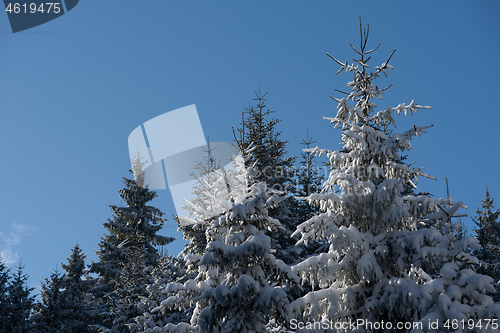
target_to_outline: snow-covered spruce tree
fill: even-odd
[[[221,208],[216,206],[218,196],[222,195],[229,199],[230,192],[226,191],[213,191],[212,188],[214,183],[220,178],[220,174],[214,171],[222,169],[221,161],[214,160],[212,153],[218,147],[210,147],[205,150],[205,155],[202,161],[197,162],[194,168],[195,172],[193,174],[195,182],[193,186],[193,199],[183,207],[189,212],[189,218],[195,218],[203,220],[211,218],[221,213]],[[204,254],[207,243],[205,233],[206,229],[206,225],[199,223],[191,223],[191,219],[186,221],[181,217],[176,217],[176,221],[178,225],[178,230],[182,232],[184,238],[187,242],[184,249],[180,255],[182,256],[187,254],[198,255]],[[233,196],[237,194],[233,193]]]
[[[170,323],[179,323],[182,321],[189,322],[189,318],[184,316],[184,311],[174,310],[160,311],[160,304],[169,297],[166,291],[168,284],[173,283],[184,283],[186,275],[184,268],[185,265],[183,261],[175,257],[169,256],[165,256],[158,259],[158,264],[151,274],[153,281],[146,286],[147,296],[140,297],[136,305],[139,310],[140,314],[134,319],[134,323],[128,324],[130,332],[153,332],[157,331],[161,328]]]
[[[199,273],[196,279],[181,283],[172,283],[165,290],[172,296],[163,301],[157,311],[168,309],[188,309],[195,306],[190,324],[182,323],[178,325],[168,324],[165,328],[167,332],[173,332],[177,330],[203,332],[266,332],[268,323],[275,327],[285,326],[286,310],[289,301],[285,290],[298,284],[298,278],[284,262],[274,257],[270,238],[264,231],[280,229],[280,222],[268,215],[269,208],[284,200],[285,196],[280,196],[277,191],[267,188],[265,182],[254,183],[255,169],[245,167],[245,159],[240,156],[235,158],[239,176],[243,176],[247,180],[243,194],[229,202],[222,195],[216,207],[225,207],[226,211],[208,220],[197,219],[192,222],[208,224],[206,234],[208,243],[206,253],[202,256],[186,255],[187,266],[197,265]],[[220,178],[213,186],[214,190],[227,191],[228,175],[220,174]]]
[[[100,261],[91,263],[90,272],[98,274],[97,282],[92,292],[99,302],[95,304],[96,308],[106,312],[106,305],[112,304],[117,296],[115,290],[119,281],[122,268],[127,265],[128,260],[127,256],[133,253],[140,253],[143,257],[145,266],[154,267],[159,257],[157,246],[165,245],[171,242],[174,238],[163,236],[158,234],[164,224],[163,212],[147,204],[157,196],[155,192],[141,186],[143,171],[136,174],[139,184],[134,180],[124,178],[125,187],[119,191],[121,199],[125,201],[126,207],[110,205],[114,217],[102,225],[110,232],[102,237],[97,254]],[[105,298],[109,302],[102,302]]]
[[[225,171],[221,166],[221,162],[213,159],[211,152],[218,147],[212,149],[207,151],[203,161],[198,163],[195,167],[197,171],[193,188],[193,199],[190,201],[185,200],[186,204],[184,207],[189,213],[189,217],[181,216],[177,216],[178,229],[183,232],[183,238],[188,241],[184,250],[180,253],[180,257],[189,254],[201,257],[206,251],[207,242],[206,229],[210,225],[209,221],[225,213],[231,205],[230,203],[246,191],[247,183],[244,164],[240,163],[242,160],[239,156],[232,161],[233,168]]]
[[[30,317],[33,307],[35,297],[30,294],[35,288],[29,288],[27,285],[28,276],[23,273],[24,266],[20,262],[15,273],[12,276],[7,291],[8,295],[7,299],[8,309],[8,316],[1,319],[5,321],[5,332],[14,333],[23,333],[31,331],[31,322]]]
[[[147,295],[146,287],[151,281],[150,274],[153,266],[146,264],[146,254],[137,248],[133,249],[128,249],[129,253],[125,256],[127,261],[122,263],[119,278],[117,282],[117,286],[114,292],[114,297],[108,294],[109,302],[109,311],[107,315],[107,320],[109,323],[110,328],[102,327],[98,331],[106,333],[115,333],[130,332],[129,325],[134,325],[136,317],[142,314],[142,310],[138,306],[140,299]]]
[[[249,104],[242,116],[242,122],[239,128],[233,130],[235,141],[240,151],[244,152],[251,144],[255,148],[246,163],[246,167],[254,167],[257,172],[255,176],[255,181],[265,181],[268,188],[283,191],[288,197],[277,207],[270,209],[269,216],[280,220],[283,230],[267,234],[271,237],[273,247],[276,251],[275,256],[289,264],[296,262],[301,256],[302,249],[294,245],[297,242],[290,237],[297,225],[297,217],[296,212],[297,202],[293,196],[294,190],[294,184],[293,180],[295,156],[291,157],[287,156],[286,141],[280,140],[281,132],[276,128],[281,120],[270,117],[274,112],[266,107],[266,93],[262,94],[259,87],[259,91],[255,93],[255,106]]]
[[[424,133],[429,126],[422,127],[416,126],[403,133],[385,133],[383,126],[387,124],[395,125],[393,113],[413,114],[419,109],[426,109],[413,101],[408,105],[403,104],[377,111],[373,98],[381,99],[384,91],[373,82],[393,66],[389,65],[393,52],[387,61],[373,69],[368,65],[373,50],[367,50],[368,30],[362,29],[360,23],[361,45],[357,48],[353,47],[359,58],[351,64],[331,58],[342,67],[338,72],[345,70],[354,74],[354,79],[347,84],[351,89],[344,98],[332,98],[338,103],[336,117],[327,119],[343,130],[341,151],[316,148],[308,150],[319,155],[326,154],[329,159],[331,171],[320,192],[312,194],[307,198],[320,204],[322,212],[300,225],[295,234],[301,234],[301,243],[317,238],[329,240],[328,252],[309,258],[291,269],[314,286],[314,291],[291,303],[289,316],[308,321],[323,321],[329,327],[337,325],[337,332],[385,332],[406,331],[387,326],[401,322],[421,323],[422,327],[417,327],[410,332],[460,332],[464,330],[445,326],[464,320],[495,319],[500,316],[500,304],[496,304],[484,293],[492,290],[492,278],[475,273],[473,267],[479,261],[468,253],[469,248],[476,249],[480,246],[475,238],[467,237],[457,242],[452,230],[458,227],[449,220],[462,205],[446,199],[434,199],[426,195],[402,195],[405,184],[415,187],[416,177],[429,177],[419,168],[400,164],[400,153],[411,148],[410,139]],[[422,226],[422,221],[442,219],[445,234],[435,228]],[[427,327],[437,320],[440,328],[434,331]],[[472,329],[467,331],[496,332],[490,324],[488,330]],[[386,323],[385,330],[369,324]],[[349,322],[360,323],[355,328],[344,325]],[[310,331],[327,332],[317,326]],[[444,208],[448,203],[453,207]]]
[[[477,235],[481,248],[473,252],[475,253],[480,262],[477,272],[483,274],[491,276],[494,280],[494,283],[497,293],[492,295],[495,301],[500,301],[500,221],[498,221],[500,214],[500,210],[493,211],[494,205],[488,189],[486,189],[486,193],[481,205],[483,210],[477,209],[476,212],[477,215],[474,221],[478,228],[474,230]]]
[[[150,313],[145,313],[143,317],[136,318],[137,322],[151,329],[158,327],[166,327],[170,330],[189,331],[194,328],[187,323],[191,321],[196,305],[195,299],[207,288],[217,286],[220,282],[216,270],[212,269],[199,271],[199,264],[202,257],[206,252],[207,240],[216,237],[213,228],[209,228],[212,220],[216,220],[230,209],[236,199],[247,192],[247,176],[244,160],[241,156],[237,156],[232,160],[233,168],[224,171],[217,161],[212,160],[210,152],[208,150],[206,158],[196,166],[199,172],[193,189],[194,199],[186,202],[186,209],[190,213],[189,217],[181,216],[176,217],[179,229],[183,231],[183,236],[189,243],[181,253],[184,258],[174,262],[175,272],[181,270],[180,274],[174,281],[171,277],[168,286],[159,286],[161,290],[161,299],[150,299],[156,297],[152,294],[148,300]],[[151,286],[151,293],[156,293],[157,286]],[[175,296],[168,301],[169,296]],[[162,320],[155,320],[159,316]],[[194,282],[195,277],[199,283]]]

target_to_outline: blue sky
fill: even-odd
[[[359,44],[359,16],[370,25],[370,45],[383,44],[373,56],[372,65],[379,65],[397,48],[391,63],[395,68],[379,84],[396,82],[379,103],[380,109],[414,101],[433,107],[412,117],[397,117],[398,131],[405,131],[409,126],[435,124],[426,135],[415,140],[409,158],[439,180],[421,180],[419,190],[446,197],[444,177],[449,177],[451,198],[464,201],[471,216],[484,196],[486,183],[500,206],[498,124],[500,120],[498,102],[500,69],[495,63],[499,53],[500,5],[497,1],[313,1],[147,1],[95,1],[82,1],[69,14],[24,32],[12,34],[6,14],[0,14],[0,65],[1,173],[4,179],[0,192],[0,249],[10,268],[22,259],[31,286],[35,287],[68,257],[73,246],[78,242],[87,256],[87,264],[96,259],[97,244],[105,230],[101,224],[112,216],[108,204],[120,205],[118,191],[122,186],[121,177],[128,176],[129,163],[127,139],[132,130],[146,121],[171,110],[195,103],[205,134],[213,141],[232,141],[231,127],[239,126],[241,113],[258,88],[268,92],[268,105],[282,121],[279,126],[291,155],[299,155],[306,129],[321,148],[337,149],[341,134],[320,116],[334,116],[336,103],[328,97],[351,80],[351,74],[334,75],[339,67],[324,54],[328,52],[343,62],[355,56],[348,43]],[[184,244],[171,217],[175,212],[168,190],[161,190],[153,205],[164,211],[168,220],[162,233],[179,238],[167,250],[176,255]],[[469,218],[464,218],[469,231],[473,228]]]

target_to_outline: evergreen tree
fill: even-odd
[[[157,196],[155,192],[143,187],[144,173],[139,165],[139,171],[135,171],[137,181],[124,178],[124,188],[119,191],[120,198],[125,201],[126,207],[110,205],[114,217],[103,225],[110,232],[102,237],[97,254],[100,261],[91,263],[90,272],[99,274],[97,283],[92,292],[100,303],[96,304],[96,311],[109,314],[109,306],[114,304],[118,296],[116,292],[122,272],[122,268],[128,265],[128,256],[140,255],[143,260],[143,264],[147,267],[153,268],[159,258],[157,246],[163,246],[174,240],[173,238],[159,235],[158,233],[166,220],[162,218],[163,214],[159,209],[146,205]],[[139,155],[134,163],[134,167],[143,163]],[[108,322],[114,319],[108,318]]]
[[[50,278],[45,278],[44,282],[41,286],[41,302],[37,302],[34,307],[34,312],[32,318],[33,326],[33,330],[38,333],[52,333],[65,332],[70,330],[66,330],[67,306],[67,302],[64,296],[63,277],[57,270],[51,274]]]
[[[170,256],[164,256],[159,259],[158,265],[152,272],[153,281],[146,286],[147,296],[141,297],[137,305],[140,314],[134,320],[135,322],[128,325],[130,332],[154,332],[160,328],[164,327],[170,323],[177,324],[182,321],[189,322],[189,318],[182,311],[176,310],[171,310],[164,308],[161,311],[161,303],[168,298],[167,288],[170,283],[185,283],[187,274],[184,269],[184,262],[177,258]]]
[[[474,221],[478,228],[473,230],[476,232],[481,248],[473,252],[480,261],[477,271],[478,273],[491,276],[494,280],[497,292],[493,296],[496,302],[500,301],[500,222],[498,218],[500,214],[500,210],[493,211],[494,205],[488,189],[486,189],[485,197],[482,201],[482,205],[483,210],[477,209],[476,212],[477,215]]]
[[[308,151],[303,151],[301,155],[300,167],[297,176],[296,196],[303,198],[307,197],[311,194],[319,191],[324,178],[320,173],[320,167],[316,166],[317,162],[315,156]],[[301,223],[309,219],[319,212],[319,205],[311,203],[302,199],[297,206],[297,215]],[[302,140],[306,150],[312,149],[311,145],[315,143],[309,136],[308,130],[307,133],[306,140]]]
[[[110,205],[113,215],[113,219],[109,219],[108,222],[103,224],[110,233],[102,237],[97,253],[99,258],[99,262],[93,263],[91,272],[97,273],[103,278],[108,281],[112,280],[116,281],[120,273],[120,264],[126,262],[126,256],[128,253],[127,249],[141,249],[145,257],[145,262],[147,265],[154,266],[159,257],[157,248],[154,246],[165,245],[173,241],[173,238],[159,235],[157,235],[166,220],[162,218],[163,214],[160,210],[146,204],[157,196],[154,191],[138,186],[134,180],[124,178],[125,187],[119,191],[121,199],[125,201],[127,207],[122,207]]]
[[[261,94],[259,85],[259,91],[255,93],[256,97],[254,100],[256,103],[255,107],[251,105],[244,111],[241,127],[233,130],[236,143],[240,152],[245,153],[249,146],[253,146],[250,156],[244,156],[246,159],[246,166],[255,168],[256,172],[255,181],[265,181],[269,188],[285,192],[289,192],[293,185],[292,176],[293,164],[296,158],[287,156],[286,146],[287,142],[280,139],[281,133],[276,128],[280,121],[279,119],[269,118],[274,111],[266,108],[266,101],[265,97],[268,93]]]
[[[281,227],[279,221],[270,217],[268,213],[269,208],[284,200],[284,196],[277,196],[278,192],[268,188],[265,182],[255,182],[253,178],[254,173],[252,168],[247,169],[243,158],[236,158],[238,174],[244,176],[247,181],[242,195],[231,201],[220,198],[218,205],[227,208],[226,212],[204,222],[209,223],[206,233],[208,244],[206,252],[202,257],[189,255],[185,257],[188,265],[198,267],[199,274],[195,280],[189,280],[183,284],[179,283],[171,283],[166,291],[172,295],[160,304],[160,309],[185,309],[195,305],[190,323],[170,324],[164,327],[170,333],[176,330],[196,330],[200,332],[265,332],[268,324],[279,327],[286,325],[286,311],[288,303],[287,291],[298,283],[298,278],[284,262],[274,257],[270,237],[264,234],[268,230],[276,230]],[[221,185],[227,184],[227,178],[221,177]],[[216,183],[213,188],[225,189]]]
[[[115,299],[108,295],[110,308],[107,318],[110,323],[110,328],[101,327],[100,332],[113,333],[129,332],[129,325],[134,325],[134,319],[142,313],[140,308],[137,305],[141,297],[143,297],[147,294],[146,287],[150,282],[150,272],[153,267],[146,264],[146,257],[145,253],[135,249],[135,251],[131,252],[126,256],[127,262],[122,264],[120,275],[115,292],[117,296]]]
[[[189,212],[189,218],[198,218],[205,219],[219,214],[219,210],[214,205],[216,201],[215,194],[211,190],[211,186],[221,175],[214,171],[221,170],[221,162],[213,159],[212,154],[217,147],[213,149],[209,147],[205,152],[206,154],[203,159],[203,161],[199,161],[194,167],[195,171],[192,175],[195,181],[192,192],[193,196],[192,201],[186,203],[185,209]],[[184,249],[180,255],[190,254],[197,255],[202,255],[205,251],[207,243],[205,233],[206,225],[199,223],[191,223],[191,221],[178,216],[175,218],[178,225],[178,229],[182,232],[184,238],[187,242]],[[199,216],[200,207],[203,212],[209,212],[213,216]],[[221,195],[220,190],[216,195]]]
[[[5,332],[16,333],[25,333],[31,331],[31,324],[30,317],[34,303],[34,296],[30,295],[34,289],[27,286],[28,275],[23,274],[24,265],[23,267],[20,262],[16,271],[11,278],[11,281],[7,289],[8,295],[7,299],[8,309],[8,315],[5,319],[6,322]]]
[[[62,332],[85,333],[94,331],[90,325],[95,323],[91,315],[90,310],[91,306],[88,293],[90,289],[92,281],[88,278],[85,266],[85,256],[77,243],[72,250],[71,257],[67,258],[68,264],[61,264],[66,273],[62,274],[56,271],[42,284],[41,293],[41,302],[36,303],[34,313],[32,319],[36,332]]]
[[[422,328],[414,328],[413,332],[430,332],[429,322],[439,321],[439,332],[457,331],[450,326],[452,321],[491,318],[500,317],[500,304],[496,304],[484,293],[493,290],[491,277],[478,274],[471,269],[478,260],[467,252],[479,247],[477,240],[467,236],[458,242],[453,230],[459,228],[449,220],[463,204],[445,199],[434,199],[427,195],[403,195],[405,185],[415,187],[419,176],[431,178],[419,168],[401,164],[400,153],[411,148],[409,140],[425,132],[431,126],[415,126],[406,132],[385,134],[384,125],[395,125],[393,113],[413,114],[419,109],[429,109],[413,102],[376,112],[373,98],[381,99],[384,91],[372,82],[392,67],[389,62],[394,52],[387,61],[371,70],[368,63],[374,50],[367,50],[368,30],[362,29],[360,24],[361,43],[358,48],[352,47],[360,57],[351,64],[331,58],[342,67],[337,73],[345,70],[354,74],[354,79],[347,84],[351,89],[344,98],[332,98],[338,103],[336,117],[327,119],[342,129],[342,147],[340,151],[316,148],[309,150],[319,155],[324,154],[328,156],[331,171],[320,192],[311,194],[307,200],[320,204],[320,212],[297,228],[296,234],[301,234],[301,243],[313,239],[328,240],[329,250],[292,267],[295,272],[314,286],[313,291],[291,303],[289,316],[310,321],[323,321],[329,327],[337,325],[336,332],[374,332],[373,323],[421,322]],[[442,220],[444,235],[437,229],[422,225],[427,221]],[[483,326],[468,331],[495,332],[491,325],[488,329]],[[411,331],[407,329],[397,330],[386,326],[385,332]],[[355,328],[341,326],[348,321],[356,323]],[[331,330],[316,327],[310,331],[323,332]]]
[[[0,255],[0,318],[8,318],[9,313],[8,292],[8,287],[10,282],[9,273],[9,269],[5,265],[2,260],[4,259]],[[7,326],[7,320],[0,320],[0,332],[6,332]]]
[[[207,244],[206,230],[209,225],[208,221],[226,212],[228,208],[228,204],[244,193],[246,186],[246,180],[244,175],[237,164],[240,159],[235,156],[232,162],[233,168],[229,170],[224,170],[221,166],[220,161],[212,159],[212,153],[217,147],[206,151],[207,155],[205,156],[203,161],[198,163],[195,167],[197,171],[193,188],[193,199],[190,201],[186,201],[185,209],[189,212],[189,217],[181,216],[176,217],[179,228],[183,233],[183,238],[188,241],[184,250],[179,254],[182,256],[189,254],[201,257],[205,252]],[[221,205],[223,202],[225,206]]]
[[[90,324],[94,324],[96,319],[91,312],[91,301],[89,293],[93,283],[92,279],[88,275],[85,263],[85,255],[77,243],[68,259],[67,257],[67,264],[60,264],[65,271],[63,278],[64,297],[67,304],[67,315],[65,325],[66,329],[71,332],[80,333],[91,332]]]
[[[267,93],[261,94],[259,85],[259,91],[255,93],[256,106],[250,105],[245,110],[240,128],[233,130],[236,143],[240,151],[244,154],[248,147],[253,146],[252,152],[247,159],[246,166],[256,168],[255,181],[265,181],[268,188],[281,191],[288,196],[280,206],[270,209],[269,215],[274,218],[279,219],[283,228],[273,233],[268,233],[272,240],[272,245],[276,250],[276,257],[289,264],[299,260],[302,250],[295,246],[295,240],[290,237],[297,225],[296,207],[297,203],[293,196],[294,190],[293,176],[294,164],[296,157],[287,157],[286,146],[287,142],[280,139],[281,133],[277,129],[280,119],[271,118],[273,111],[267,110],[265,97]]]

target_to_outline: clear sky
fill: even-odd
[[[299,155],[306,129],[321,148],[337,149],[342,134],[320,116],[335,116],[336,103],[328,96],[340,96],[334,89],[344,90],[352,74],[335,74],[339,66],[326,56],[327,51],[342,62],[356,57],[348,43],[359,44],[359,15],[370,28],[371,46],[382,45],[373,56],[372,65],[380,65],[397,48],[391,62],[394,67],[378,84],[395,84],[378,104],[382,108],[415,101],[433,107],[412,117],[397,116],[398,131],[405,131],[409,126],[434,124],[427,134],[414,140],[409,159],[439,180],[421,180],[419,190],[446,197],[445,177],[449,178],[451,198],[464,201],[471,216],[484,196],[486,184],[500,207],[499,164],[499,125],[500,67],[496,64],[499,53],[500,3],[495,1],[171,1],[85,0],[60,18],[24,32],[12,34],[6,13],[0,14],[0,134],[3,180],[0,193],[0,252],[10,268],[22,259],[31,286],[35,287],[68,257],[73,246],[78,242],[87,256],[87,264],[96,259],[97,244],[105,230],[102,223],[111,217],[110,204],[120,205],[118,191],[130,167],[127,140],[131,131],[144,122],[168,111],[196,103],[204,133],[213,141],[232,141],[232,127],[239,125],[242,111],[259,87],[268,93],[268,105],[282,121],[279,125],[291,155]],[[160,190],[153,204],[165,212],[168,220],[162,233],[179,238],[167,248],[175,256],[184,243],[171,217],[175,210],[168,190]],[[470,232],[473,227],[471,219],[463,218]]]

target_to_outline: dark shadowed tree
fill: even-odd
[[[2,256],[0,256],[0,318],[8,318],[9,311],[8,296],[8,288],[10,280],[9,275],[9,271],[3,262]],[[6,320],[0,320],[0,332],[6,332],[7,324]]]
[[[492,295],[496,302],[500,301],[500,223],[498,220],[500,214],[500,210],[494,210],[493,200],[490,196],[489,190],[486,189],[485,197],[482,201],[482,210],[477,208],[474,221],[477,226],[474,230],[480,243],[481,248],[473,253],[478,257],[480,264],[476,272],[491,276],[494,280],[494,284],[498,292]]]
[[[6,332],[17,333],[23,333],[30,332],[31,326],[30,316],[33,308],[35,297],[31,294],[34,289],[27,286],[28,275],[23,274],[24,265],[23,267],[20,261],[16,271],[11,278],[11,281],[7,289],[8,295],[8,311]]]
[[[277,128],[280,120],[272,117],[273,112],[266,107],[266,93],[262,94],[259,87],[259,91],[255,93],[255,105],[250,105],[242,115],[242,122],[239,127],[233,130],[235,140],[240,152],[244,154],[248,147],[252,146],[251,154],[246,159],[246,167],[251,167],[256,170],[255,181],[265,181],[268,187],[275,190],[281,191],[288,197],[281,205],[270,209],[269,216],[280,220],[282,227],[279,231],[268,233],[272,241],[272,245],[276,250],[276,257],[289,264],[298,260],[301,255],[301,250],[294,245],[296,241],[290,237],[297,225],[296,207],[297,203],[293,196],[294,190],[294,164],[296,157],[287,156],[286,146],[287,142],[281,139],[281,133]]]
[[[131,255],[141,256],[145,267],[155,267],[159,256],[157,247],[166,245],[175,239],[158,234],[166,220],[161,217],[165,214],[153,206],[147,204],[158,196],[154,191],[142,186],[144,175],[143,171],[134,171],[137,181],[124,178],[124,188],[119,191],[120,198],[125,202],[124,206],[109,205],[114,216],[102,225],[109,231],[101,239],[97,253],[99,261],[91,263],[90,272],[99,274],[92,292],[100,304],[95,305],[102,314],[109,313],[109,306],[114,304],[120,296],[115,292],[118,287],[123,268],[127,266]],[[141,162],[138,156],[139,161],[135,161],[134,166]],[[112,318],[107,318],[108,323],[112,322]]]

